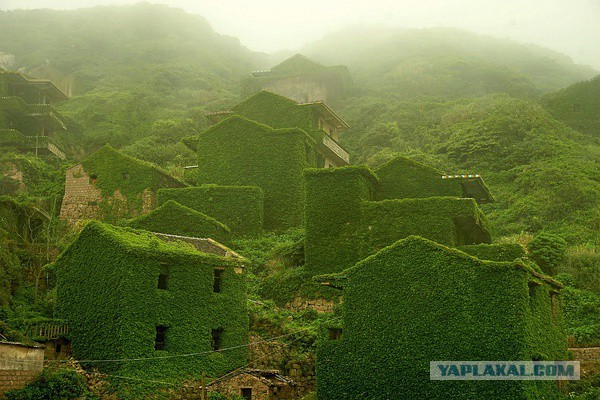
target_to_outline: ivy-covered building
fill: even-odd
[[[248,186],[260,188],[264,194],[264,228],[268,230],[279,230],[301,226],[303,222],[304,189],[303,170],[307,168],[349,165],[348,153],[337,143],[340,132],[348,128],[346,123],[324,103],[299,104],[292,100],[270,92],[262,91],[227,111],[214,113],[208,116],[217,123],[197,136],[184,139],[184,143],[198,154],[198,167],[193,178],[198,185],[214,184],[224,186]]]
[[[173,177],[155,165],[124,154],[107,145],[100,150],[66,171],[65,191],[59,216],[70,224],[74,224],[85,219],[100,219],[112,221],[121,218],[131,218],[151,211],[156,205],[156,199],[157,191],[161,188],[177,188],[186,187],[186,184]]]
[[[29,78],[20,73],[0,69],[0,147],[7,147],[23,152],[30,152],[36,155],[44,155],[51,154],[61,159],[65,159],[65,153],[51,140],[55,132],[66,130],[66,121],[51,105],[66,100],[67,96],[49,81]]]
[[[317,354],[317,392],[319,400],[336,399],[385,399],[404,398],[427,399],[545,399],[558,398],[557,381],[430,381],[430,361],[564,360],[566,356],[566,339],[558,301],[561,285],[523,261],[511,259],[517,253],[514,246],[508,246],[504,253],[495,245],[468,246],[467,250],[480,255],[481,259],[420,237],[410,236],[382,249],[374,255],[341,272],[317,277],[317,281],[343,290],[342,323],[323,330],[318,341]],[[491,250],[495,255],[502,254],[503,261],[485,261],[483,256]]]
[[[340,271],[351,266],[382,248],[410,235],[418,235],[451,247],[491,242],[486,220],[478,205],[493,200],[480,175],[446,175],[441,171],[399,156],[373,171],[362,165],[328,169],[310,169],[305,171],[306,189],[305,222],[306,233],[305,248],[306,269],[313,275]]]
[[[255,71],[250,76],[243,79],[242,83],[243,95],[249,96],[261,90],[265,90],[285,96],[302,103],[307,102],[322,101],[330,103],[335,103],[346,96],[352,85],[352,81],[347,67],[343,65],[331,66],[325,66],[300,54],[297,54],[266,71]]]
[[[200,377],[203,372],[211,376],[219,375],[245,364],[249,322],[246,307],[246,291],[243,267],[237,259],[204,253],[185,243],[160,240],[158,235],[129,228],[119,228],[92,220],[81,232],[76,239],[58,258],[53,266],[57,281],[57,293],[56,316],[67,321],[74,356],[81,360],[121,360],[113,363],[91,363],[104,371],[123,373],[150,378],[180,379]]]

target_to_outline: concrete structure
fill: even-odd
[[[32,152],[36,155],[51,154],[61,159],[66,159],[65,153],[52,141],[53,132],[66,130],[66,121],[51,105],[67,99],[67,96],[49,81],[45,80],[30,79],[20,73],[0,70],[0,146],[8,146],[23,152]]]
[[[0,397],[7,391],[22,388],[36,378],[43,368],[44,353],[45,347],[37,345],[27,345],[15,342],[0,342]]]
[[[290,98],[298,102],[307,102],[322,101],[330,103],[335,103],[345,97],[352,85],[350,75],[347,67],[342,65],[336,66],[325,66],[300,54],[297,54],[266,71],[254,71],[250,77],[245,77],[242,83],[244,95],[250,95],[262,90],[270,91]]]

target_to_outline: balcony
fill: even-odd
[[[336,167],[342,166],[349,165],[349,154],[336,142],[327,135],[323,135],[323,139],[321,143],[317,146],[317,151],[332,165]]]

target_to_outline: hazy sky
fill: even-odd
[[[303,44],[317,40],[328,32],[336,31],[347,25],[365,24],[392,27],[416,28],[437,26],[456,27],[504,38],[508,38],[523,42],[539,44],[567,54],[577,63],[591,65],[600,69],[600,0],[165,0],[149,2],[168,4],[205,17],[216,31],[239,38],[241,42],[252,50],[270,52],[286,49],[299,50]],[[0,0],[0,9],[23,8],[55,8],[62,9],[77,8],[103,4],[130,4],[140,2],[135,0]]]

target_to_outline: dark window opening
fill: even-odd
[[[165,262],[161,262],[160,265],[160,269],[158,279],[158,286],[157,284],[158,289],[166,290],[168,289],[169,271],[168,264]]]
[[[539,286],[539,283],[533,281],[528,283],[529,293],[530,301],[535,295],[536,287]]]
[[[219,351],[221,348],[223,329],[212,329],[212,331],[211,336],[212,334],[211,346],[213,351]]]
[[[62,349],[62,343],[58,342],[57,341],[55,348],[55,353],[60,353]]]
[[[128,172],[124,172],[126,173],[123,173],[123,178],[124,180],[128,180],[130,178],[130,174]]]
[[[168,287],[168,275],[163,273],[160,273],[158,279],[158,289],[161,289],[166,290]]]
[[[90,184],[94,184],[95,183],[97,179],[97,175],[95,174],[93,174],[89,176],[89,182]]]
[[[328,328],[328,335],[330,340],[340,340],[342,337],[342,329],[340,328]]]
[[[241,397],[245,400],[252,400],[252,388],[241,388]]]
[[[165,326],[159,325],[161,326],[156,326],[155,348],[155,350],[164,350],[165,346],[165,342],[166,336],[167,327]]]
[[[214,269],[214,277],[213,288],[213,292],[218,293],[222,292],[221,291],[221,287],[223,271],[222,269]]]
[[[557,294],[554,292],[550,292],[551,311],[552,317],[552,321],[555,322],[557,318],[558,312],[558,301]]]

